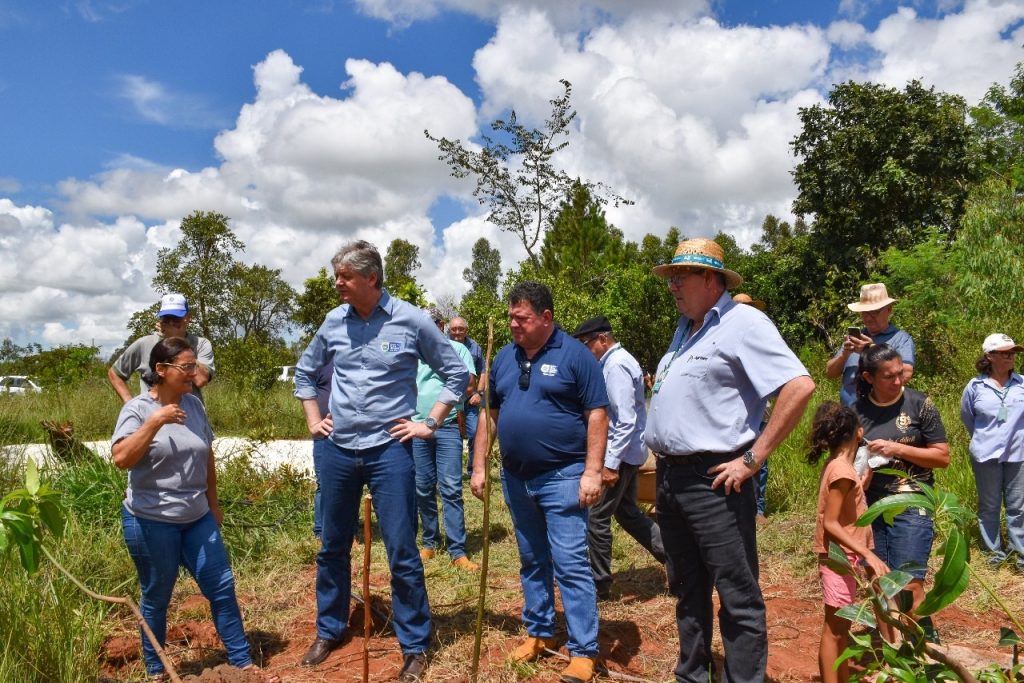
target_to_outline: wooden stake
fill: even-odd
[[[362,682],[369,683],[369,645],[373,615],[371,609],[370,592],[371,538],[372,532],[371,525],[372,497],[369,493],[363,497],[364,535],[363,578],[362,587],[364,627]]]
[[[471,680],[475,682],[478,676],[481,652],[482,632],[486,601],[490,536],[489,532],[490,490],[490,470],[491,458],[490,447],[493,441],[490,431],[489,406],[490,385],[483,396],[484,426],[488,451],[485,455],[484,460],[483,522],[482,555],[480,577],[480,584],[471,672]],[[488,319],[488,336],[483,377],[489,377],[490,366],[493,352],[494,317]]]

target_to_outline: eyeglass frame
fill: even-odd
[[[707,269],[695,267],[680,267],[675,273],[666,279],[666,283],[669,288],[677,288],[681,286],[687,277],[694,275],[703,275]]]
[[[164,362],[159,364],[176,368],[186,374],[194,374],[198,371],[199,365],[197,362],[182,364]]]

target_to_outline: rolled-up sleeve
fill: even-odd
[[[324,327],[327,323],[326,319],[301,356],[296,366],[294,396],[300,400],[317,399],[317,374],[320,368],[328,361],[328,349]]]

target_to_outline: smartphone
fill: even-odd
[[[846,332],[847,336],[854,337],[859,337],[861,334],[861,328],[854,326],[852,326],[847,328]]]

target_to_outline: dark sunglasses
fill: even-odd
[[[532,364],[532,362],[528,360],[523,360],[519,362],[519,366],[521,373],[518,380],[518,385],[521,390],[528,390],[530,383]]]

